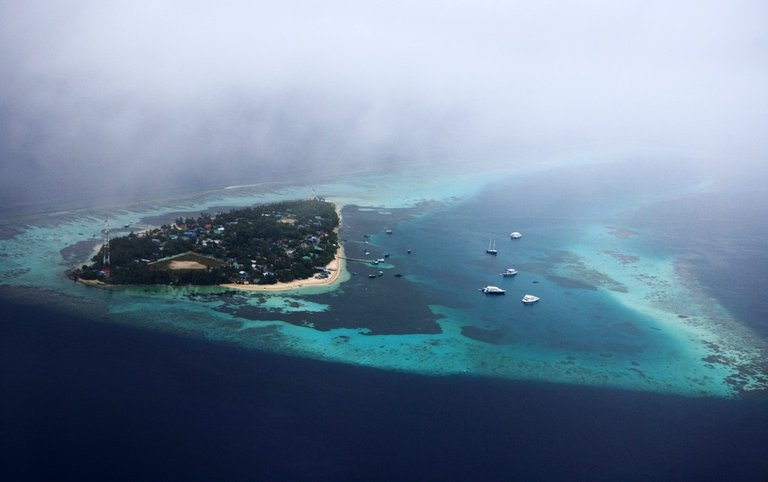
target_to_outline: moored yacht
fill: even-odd
[[[522,234],[519,232],[512,232],[510,235],[511,239],[518,239],[522,237]]]
[[[501,274],[500,272],[501,276],[506,277],[510,277],[515,275],[519,273],[518,272],[516,269],[512,268],[506,268]]]
[[[525,304],[532,304],[538,301],[539,301],[540,298],[536,296],[528,294],[527,294],[522,298],[522,302]]]
[[[505,294],[505,290],[498,287],[490,285],[480,289],[483,293],[490,295],[501,295]]]

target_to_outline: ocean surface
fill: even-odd
[[[759,189],[686,169],[660,171],[644,163],[607,163],[596,165],[555,164],[535,169],[426,169],[355,176],[317,183],[236,186],[170,199],[63,210],[44,209],[7,216],[0,226],[0,365],[3,478],[10,480],[394,480],[764,480],[768,470],[768,302],[762,294],[768,284],[767,220]],[[109,217],[112,237],[188,214],[315,195],[321,195],[342,205],[342,241],[348,258],[342,281],[334,286],[271,294],[198,287],[89,288],[66,279],[63,271],[86,261],[100,244],[105,219]],[[505,296],[487,297],[478,289],[489,284],[505,288]],[[528,292],[542,299],[530,307],[519,301]],[[509,266],[520,272],[511,279],[498,274]],[[484,252],[494,242],[498,256]],[[359,260],[385,258],[377,265]]]

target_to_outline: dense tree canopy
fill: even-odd
[[[104,266],[104,246],[93,259],[93,264],[78,270],[77,276],[84,279],[106,278],[104,271],[109,270],[107,282],[119,284],[216,284],[228,282],[271,283],[305,279],[314,275],[319,267],[325,266],[333,260],[337,250],[339,217],[332,203],[319,199],[289,201],[231,210],[225,213],[202,213],[197,217],[177,218],[173,225],[167,225],[139,234],[135,233],[109,240],[110,265]],[[204,265],[205,269],[170,269],[172,260],[185,254],[196,255],[195,261]]]

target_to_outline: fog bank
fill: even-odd
[[[127,196],[172,186],[175,190],[345,171],[396,168],[401,165],[458,162],[467,164],[532,162],[599,145],[632,153],[633,146],[650,146],[729,169],[754,169],[767,155],[764,126],[768,124],[768,34],[768,5],[758,1],[712,2],[615,2],[592,0],[583,2],[291,1],[283,2],[203,1],[33,1],[0,1],[0,190],[3,202],[119,192]]]

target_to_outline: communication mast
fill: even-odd
[[[103,265],[102,269],[105,278],[108,278],[110,274],[110,267],[109,234],[109,221],[107,218],[105,221],[105,229],[104,227],[105,239],[103,249]]]

